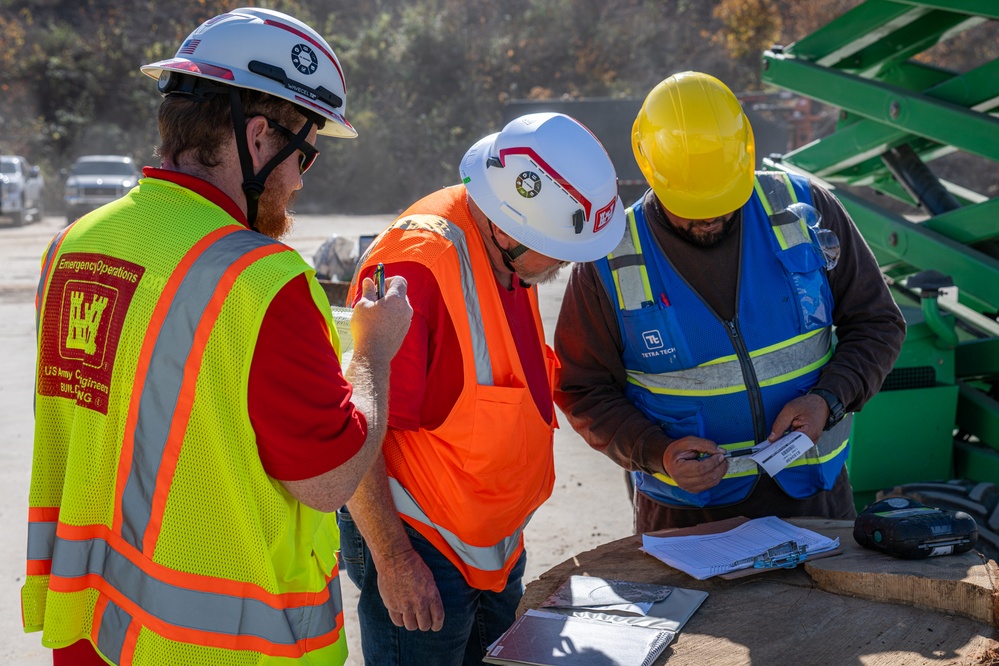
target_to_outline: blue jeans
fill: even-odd
[[[523,552],[510,575],[505,589],[498,593],[469,587],[461,573],[445,556],[415,530],[404,524],[413,547],[432,572],[442,600],[445,616],[443,628],[439,632],[411,630],[393,624],[379,594],[377,583],[377,574],[370,552],[349,513],[343,508],[337,513],[341,536],[341,558],[349,577],[360,590],[358,609],[363,657],[366,666],[402,665],[425,666],[469,666],[481,664],[487,649],[515,620],[515,612],[523,593],[522,581],[527,554]]]

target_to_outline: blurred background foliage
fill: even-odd
[[[397,211],[434,188],[458,182],[457,163],[473,141],[500,128],[504,103],[518,99],[640,98],[670,73],[693,69],[717,75],[735,91],[759,90],[759,52],[775,43],[790,43],[858,4],[859,0],[463,0],[292,0],[254,3],[294,15],[324,33],[343,64],[347,82],[347,115],[360,134],[355,141],[320,140],[321,157],[309,174],[297,208],[303,212],[379,213]],[[81,153],[129,154],[142,164],[156,164],[156,111],[159,100],[153,81],[140,73],[139,65],[172,56],[185,36],[202,21],[235,6],[230,2],[207,0],[0,0],[0,152],[21,154],[44,169],[53,209],[58,209],[61,193],[60,173]],[[940,62],[960,70],[966,49],[942,49]]]

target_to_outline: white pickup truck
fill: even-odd
[[[42,194],[44,183],[39,167],[30,165],[24,157],[11,155],[1,155],[0,160],[0,217],[8,217],[12,219],[15,226],[22,224],[30,217],[36,221],[40,221],[43,215]]]

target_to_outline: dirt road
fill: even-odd
[[[50,238],[63,227],[64,217],[46,217],[39,223],[14,228],[0,220],[0,344],[5,351],[0,357],[0,531],[7,536],[0,541],[0,597],[5,601],[0,617],[0,663],[36,666],[51,664],[51,653],[40,646],[39,635],[22,633],[18,595],[24,578],[27,501],[33,432],[32,401],[35,355],[33,302],[40,256]],[[631,533],[631,514],[621,471],[600,454],[593,451],[564,423],[555,437],[556,485],[552,498],[536,514],[525,532],[528,552],[526,582],[577,553]],[[392,216],[300,216],[294,233],[286,242],[310,260],[315,249],[332,233],[351,238],[379,231]],[[348,639],[351,651],[348,666],[362,665],[356,618],[356,589],[344,574],[342,583]],[[550,342],[565,283],[565,274],[560,281],[541,287],[541,309]]]

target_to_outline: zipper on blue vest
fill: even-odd
[[[745,379],[746,389],[752,415],[753,425],[756,442],[760,442],[767,438],[766,427],[766,417],[757,376],[745,343],[737,324],[738,314],[735,319],[724,321],[741,367]]]
[[[738,230],[740,238],[735,294],[736,314],[733,320],[723,319],[717,312],[676,268],[666,252],[662,251],[658,256],[668,264],[673,272],[701,302],[704,306],[726,329],[738,358],[745,382],[747,396],[751,411],[755,441],[760,442],[768,437],[768,433],[762,395],[757,376],[744,340],[738,327],[738,310],[741,297],[742,235],[746,232],[741,217]],[[660,270],[657,266],[650,277],[654,293],[657,289],[661,292],[659,301],[644,301],[641,307],[657,306],[662,310],[671,306]],[[643,247],[656,243],[643,211],[641,230]]]

